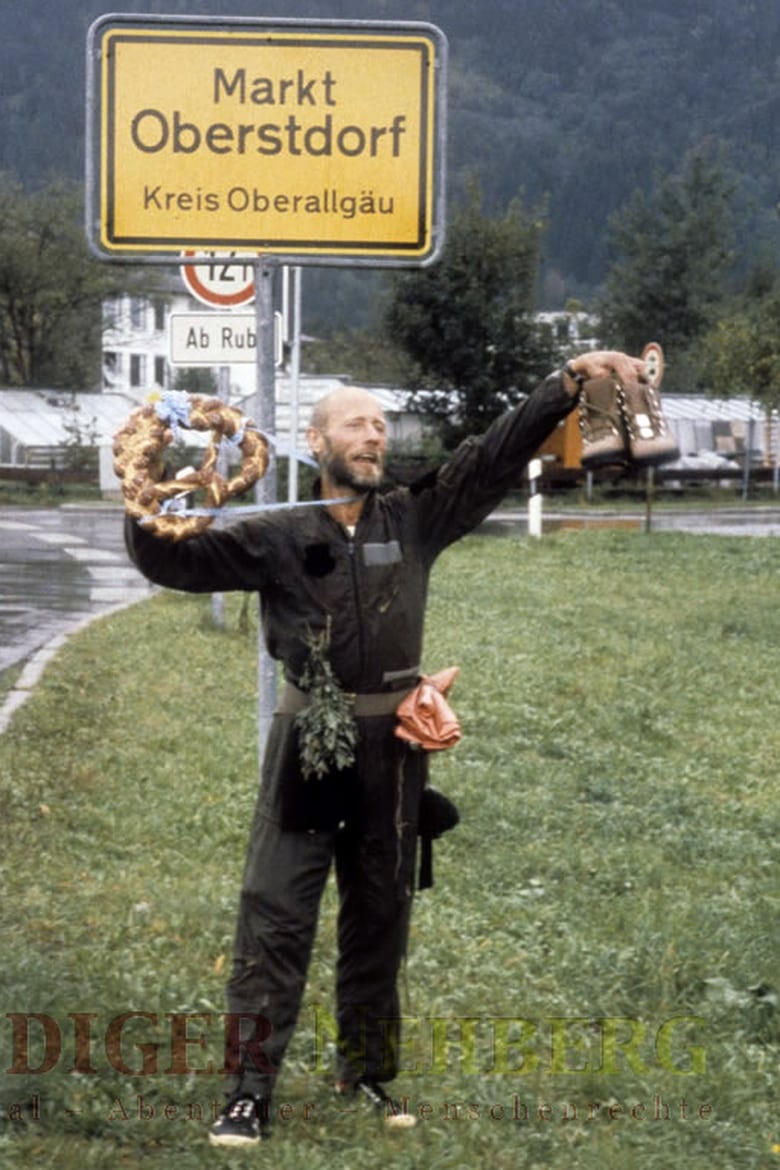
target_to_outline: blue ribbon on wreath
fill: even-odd
[[[188,428],[190,424],[190,395],[185,391],[177,391],[173,390],[163,392],[160,400],[156,403],[155,408],[159,419],[170,426],[175,439],[179,438],[181,428]]]

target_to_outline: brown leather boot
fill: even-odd
[[[656,466],[679,458],[679,449],[670,430],[662,409],[659,395],[649,382],[638,380],[623,387],[621,399],[621,407],[632,463],[639,466]]]
[[[625,463],[629,460],[628,436],[625,428],[623,412],[621,408],[622,387],[614,375],[601,378],[588,380],[582,386],[579,404],[579,422],[582,445],[581,464],[586,468]]]

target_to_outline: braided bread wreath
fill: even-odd
[[[212,524],[213,510],[219,508],[230,498],[243,493],[265,474],[268,464],[268,444],[252,422],[236,408],[228,406],[218,399],[192,396],[183,392],[169,392],[133,411],[115,436],[113,443],[114,469],[121,482],[127,512],[141,521],[158,536],[177,541],[196,535]],[[173,479],[163,479],[164,469],[163,452],[177,434],[179,427],[211,432],[211,438],[200,467]],[[227,480],[216,470],[220,444],[224,439],[241,451],[242,458],[238,474]],[[196,514],[177,512],[173,500],[200,488],[205,494],[204,506]]]

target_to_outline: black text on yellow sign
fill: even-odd
[[[96,245],[108,254],[169,253],[192,247],[273,254],[318,262],[331,257],[350,262],[424,263],[431,259],[441,244],[442,131],[439,122],[444,62],[443,37],[433,26],[271,26],[261,21],[198,25],[172,21],[136,27],[130,18],[105,17],[91,29],[91,85],[98,100],[94,122]]]

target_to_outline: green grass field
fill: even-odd
[[[299,1027],[279,1083],[274,1138],[257,1152],[227,1155],[209,1148],[205,1131],[221,1095],[222,998],[246,837],[256,789],[256,627],[241,631],[241,598],[230,598],[228,631],[213,629],[208,599],[166,594],[91,626],[67,645],[0,742],[2,910],[0,1160],[3,1170],[161,1167],[182,1170],[267,1165],[283,1170],[465,1170],[484,1166],[499,1170],[769,1170],[780,1165],[778,1083],[780,958],[778,825],[780,548],[775,540],[625,532],[564,533],[535,542],[473,536],[445,554],[434,576],[427,634],[426,668],[459,663],[463,672],[451,696],[465,729],[461,745],[433,763],[433,781],[457,801],[463,821],[435,851],[435,888],[418,896],[402,995],[408,1022],[399,1089],[419,1120],[415,1129],[393,1133],[364,1112],[343,1113],[330,1085],[335,892],[329,886]]]

